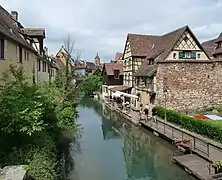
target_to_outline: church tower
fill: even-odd
[[[97,51],[96,57],[94,59],[94,64],[96,65],[100,65],[101,63],[100,62],[100,58],[98,54],[98,53]]]

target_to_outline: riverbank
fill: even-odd
[[[189,149],[190,147],[191,152],[196,154],[202,158],[205,164],[209,165],[209,168],[207,169],[203,170],[208,170],[208,175],[210,177],[215,174],[214,173],[212,169],[212,163],[217,160],[219,160],[222,156],[222,149],[221,144],[196,134],[176,126],[170,123],[164,121],[160,119],[158,119],[156,123],[151,121],[148,123],[144,121],[140,121],[139,117],[138,116],[136,120],[129,116],[125,116],[126,119],[134,124],[138,125],[142,125],[153,132],[157,132],[163,138],[171,142],[174,142],[177,138],[177,140],[181,140],[185,138],[190,140],[191,143]],[[180,162],[180,165],[187,169],[194,175],[198,178],[200,178],[199,174],[196,172],[198,171],[193,168],[189,167],[182,162]],[[108,108],[113,111],[115,111],[121,114],[124,114],[120,111],[122,110],[117,110],[118,108],[112,106],[112,104],[105,103]],[[209,177],[202,177],[207,175],[205,174],[207,173],[201,173],[205,175],[201,175],[201,179],[207,178]],[[209,171],[208,169],[209,169],[212,171]],[[192,162],[191,165],[192,167]]]

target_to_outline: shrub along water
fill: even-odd
[[[75,135],[77,131],[76,119],[77,115],[76,108],[76,102],[72,99],[74,91],[78,91],[72,89],[71,93],[57,86],[52,85],[42,86],[27,83],[22,68],[17,68],[14,66],[10,66],[9,76],[10,75],[14,76],[14,79],[6,82],[5,86],[0,91],[0,128],[1,132],[0,139],[0,166],[3,167],[7,165],[27,165],[27,169],[29,170],[29,175],[28,179],[40,180],[44,179],[51,180],[55,179],[58,175],[56,171],[58,149],[57,148],[57,143],[62,133],[67,133]]]
[[[181,114],[175,111],[171,110],[166,110],[167,120],[168,121],[180,126],[186,129],[202,135],[211,139],[215,140],[219,142],[222,142],[222,124],[219,123],[211,120],[204,120],[196,119],[192,117],[188,116],[184,114]],[[161,107],[157,107],[157,115],[162,118],[166,117],[165,116],[165,108]]]
[[[96,73],[98,74],[92,74],[88,76],[87,76],[81,81],[80,85],[82,89],[83,92],[87,95],[93,94],[95,92],[101,92],[102,90],[102,77],[101,73]]]

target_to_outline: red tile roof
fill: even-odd
[[[112,63],[105,63],[103,67],[103,72],[105,70],[108,76],[109,75],[114,75],[114,70],[119,70],[121,76],[122,74],[123,76],[123,65],[122,64]]]
[[[130,44],[130,45],[132,56],[147,56],[149,54],[152,47],[158,40],[160,36],[146,35],[132,34],[128,34],[128,36],[127,38]]]
[[[120,59],[122,57],[123,53],[121,53],[117,52],[115,57],[114,61],[116,61]]]

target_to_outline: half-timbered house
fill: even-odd
[[[221,61],[215,61],[210,58],[188,26],[186,26],[166,34],[162,36],[158,36],[152,46],[148,55],[139,69],[134,75],[136,78],[136,93],[140,95],[141,103],[145,104],[166,106],[168,108],[187,112],[199,110],[217,104],[222,103],[222,99],[217,97],[222,95],[222,82],[221,78],[222,73],[220,69],[222,65]]]
[[[127,37],[126,41],[122,58],[124,67],[124,79],[123,81],[124,85],[131,87],[134,87],[135,83],[135,77],[134,75],[135,73],[141,65],[143,61],[149,53],[153,45],[156,41],[158,37],[159,36],[146,35],[132,34],[128,34]]]
[[[103,97],[107,96],[107,97],[111,95],[111,93],[110,89],[116,87],[119,91],[122,87],[123,83],[123,68],[122,64],[112,63],[104,63],[102,72],[103,80]]]

